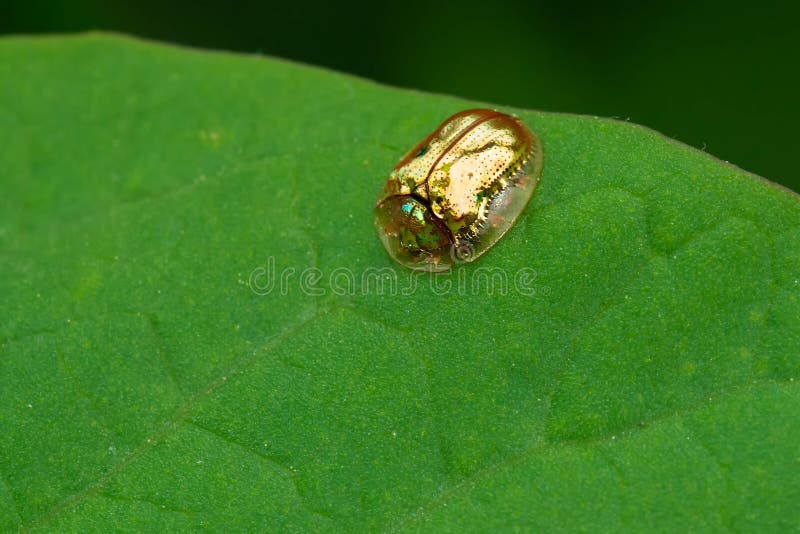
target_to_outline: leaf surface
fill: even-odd
[[[0,295],[0,527],[4,530],[316,530],[375,531],[532,529],[668,530],[783,529],[800,526],[800,393],[795,382],[800,366],[800,205],[797,196],[640,126],[605,119],[515,110],[541,137],[546,151],[542,183],[519,222],[489,253],[445,276],[413,275],[390,261],[373,230],[372,203],[387,173],[404,152],[451,114],[477,103],[385,87],[348,76],[268,58],[192,51],[105,35],[0,40]],[[379,269],[394,274],[396,285],[375,283]]]

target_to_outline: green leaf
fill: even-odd
[[[0,214],[2,320],[0,326],[0,527],[4,530],[295,530],[386,531],[427,530],[783,530],[800,526],[800,389],[800,204],[793,194],[642,127],[606,119],[516,111],[540,135],[546,151],[542,183],[520,221],[490,252],[446,276],[412,275],[389,260],[373,229],[372,204],[388,171],[407,149],[450,114],[476,103],[378,86],[368,81],[272,59],[185,50],[104,35],[0,41]],[[376,269],[394,269],[400,291],[361,282]]]

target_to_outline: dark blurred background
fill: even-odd
[[[73,0],[39,1],[0,4],[0,34],[113,30],[192,46],[269,54],[348,72],[393,85],[445,93],[504,105],[615,117],[643,124],[795,190],[800,190],[796,128],[800,120],[798,75],[800,60],[798,13],[793,3],[719,1],[650,3],[645,1],[613,0],[604,2],[486,1],[377,3],[367,10],[333,2],[300,1],[276,3],[203,1],[194,2]]]

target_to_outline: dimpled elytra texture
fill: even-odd
[[[391,172],[378,197],[375,207],[375,225],[382,242],[390,256],[403,265],[415,270],[444,271],[457,262],[472,261],[492,247],[513,224],[532,196],[542,171],[543,151],[540,139],[516,117],[488,109],[471,109],[453,115],[406,154]]]

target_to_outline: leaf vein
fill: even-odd
[[[238,374],[258,359],[259,355],[269,352],[286,338],[329,312],[329,310],[323,308],[314,312],[307,317],[267,339],[261,348],[239,357],[228,370],[181,404],[170,417],[128,454],[94,481],[88,484],[76,492],[66,497],[22,528],[23,531],[31,530],[52,520],[89,497],[97,493],[116,475],[121,472],[155,445],[171,435],[192,410],[196,404],[224,385],[230,377]]]

